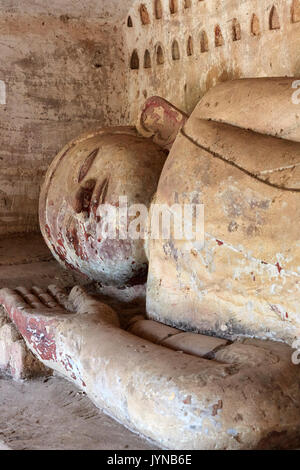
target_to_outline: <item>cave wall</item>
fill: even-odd
[[[123,99],[124,91],[117,76],[125,65],[121,34],[122,29],[117,20],[125,15],[126,2],[89,0],[84,2],[70,0],[45,2],[41,0],[0,0],[0,78],[1,82],[0,119],[0,235],[16,232],[38,230],[38,198],[41,182],[48,165],[58,151],[71,139],[84,130],[98,126],[124,123]]]

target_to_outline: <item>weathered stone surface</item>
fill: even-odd
[[[181,351],[196,356],[203,357],[213,353],[213,351],[221,347],[225,347],[228,341],[218,338],[199,334],[189,333],[181,333],[176,335],[162,341],[161,345],[177,351]]]
[[[253,338],[248,338],[241,340],[245,345],[249,345],[254,346],[260,349],[264,349],[271,352],[271,353],[276,355],[287,362],[291,361],[291,349],[289,345],[279,342],[273,341],[261,340]]]
[[[275,364],[280,361],[280,357],[272,352],[267,350],[263,348],[259,348],[252,345],[246,345],[238,342],[218,351],[214,355],[215,360],[223,363],[234,364],[242,364],[254,367],[257,366],[265,365],[266,367],[270,364]],[[291,361],[292,349],[290,349],[289,354],[289,361]]]
[[[6,373],[11,375],[15,380],[25,379],[30,377],[49,374],[50,373],[41,362],[37,360],[30,350],[26,346],[24,341],[13,323],[11,323],[8,317],[2,312],[2,308],[0,308],[0,369]]]
[[[300,332],[299,301],[298,297],[300,256],[298,247],[299,203],[299,142],[286,140],[239,128],[239,123],[244,127],[248,116],[249,128],[257,126],[261,130],[268,130],[268,117],[255,118],[254,110],[249,116],[246,109],[236,116],[235,126],[224,123],[201,119],[201,102],[178,136],[162,172],[155,200],[156,203],[171,206],[176,202],[180,204],[195,202],[204,204],[205,210],[204,226],[205,236],[204,247],[196,241],[189,241],[185,239],[151,240],[148,249],[150,263],[147,288],[147,311],[151,318],[184,329],[193,328],[200,332],[208,332],[233,339],[239,335],[254,336],[259,338],[281,340],[291,344]],[[278,103],[281,115],[277,126],[285,125],[282,134],[292,128],[298,132],[296,112],[289,113],[288,79],[283,79],[282,94],[278,92],[279,83],[270,79],[271,91],[275,85],[274,102],[269,96],[269,107]],[[241,84],[242,96],[247,95],[247,88],[242,81],[234,83],[234,88]],[[277,120],[269,132],[276,133]],[[260,78],[253,82],[259,90]],[[220,91],[216,91],[217,98],[223,89],[220,85]],[[268,79],[263,79],[264,89]],[[300,138],[296,132],[294,138]]]
[[[51,371],[44,366],[32,353],[27,347],[23,339],[14,342],[11,346],[10,352],[9,367],[9,371],[12,376],[15,380],[28,379],[34,377],[51,375]]]
[[[12,343],[20,339],[20,335],[12,323],[8,321],[1,329],[0,336],[1,340],[10,343]]]
[[[0,368],[3,370],[7,370],[10,364],[11,350],[12,346],[15,341],[19,340],[20,335],[14,325],[11,323],[6,315],[0,311],[0,319],[1,317],[0,324],[1,324],[0,331]]]
[[[131,333],[135,335],[150,341],[154,343],[159,344],[164,343],[165,340],[171,336],[177,335],[180,331],[180,330],[170,327],[161,323],[149,320],[138,320],[132,324],[128,330]]]
[[[298,142],[300,141],[300,123],[298,118],[300,105],[295,103],[293,96],[297,91],[297,87],[292,85],[297,82],[295,77],[277,77],[275,78],[245,78],[241,80],[235,80],[224,82],[209,90],[199,102],[193,114],[194,123],[196,118],[227,123],[236,126],[246,129],[250,129],[257,132]]]
[[[249,361],[245,360],[243,364],[236,362],[228,364],[184,354],[180,354],[135,336],[119,328],[116,315],[112,309],[86,294],[81,288],[75,287],[66,302],[73,304],[74,314],[55,308],[32,308],[25,302],[31,294],[23,289],[17,292],[7,289],[0,290],[0,301],[34,353],[44,364],[63,374],[88,394],[95,404],[129,427],[158,442],[163,447],[173,449],[222,449],[295,448],[299,446],[300,434],[298,407],[300,396],[298,367],[284,360],[271,360],[267,363],[252,361],[253,354],[248,351],[258,347],[244,345],[245,357],[249,354]],[[53,303],[57,300],[56,291],[52,287]],[[263,349],[261,355],[274,356]]]
[[[6,94],[5,104],[0,100],[0,129],[2,146],[0,152],[1,171],[0,178],[0,234],[38,230],[38,200],[40,187],[46,170],[54,155],[71,139],[84,130],[104,125],[124,124],[126,109],[122,106],[124,86],[118,75],[127,68],[124,62],[123,43],[119,24],[124,17],[124,27],[128,6],[127,2],[89,0],[83,3],[77,0],[54,0],[48,4],[33,0],[12,0],[1,3],[0,36],[0,52],[2,59],[0,85],[5,84]]]

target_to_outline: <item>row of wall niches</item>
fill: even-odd
[[[194,36],[190,36],[186,39],[186,43],[180,47],[179,42],[175,37],[173,40],[170,49],[171,58],[174,62],[180,60],[184,55],[189,56],[193,56],[197,51],[197,47],[200,53],[205,53],[209,51],[211,47],[221,47],[225,45],[224,37],[220,25],[216,25],[214,29],[214,44],[210,45],[207,33],[204,29],[200,32],[200,38],[195,42]],[[154,58],[152,61],[149,48],[145,50],[143,60],[143,68],[151,68],[153,60],[157,65],[161,65],[165,63],[166,52],[163,44],[157,43],[154,49]],[[231,39],[233,42],[242,40],[244,32],[237,18],[234,18],[231,23]],[[269,19],[269,29],[275,31],[281,29],[281,20],[279,17],[276,7],[274,5],[270,11],[268,21]],[[255,37],[258,37],[262,34],[259,17],[253,12],[249,27],[250,34]],[[133,71],[139,69],[141,65],[141,59],[137,50],[138,49],[134,49],[130,58],[130,67]],[[291,22],[294,23],[300,22],[300,0],[296,0],[299,2],[299,11],[291,10]]]
[[[151,15],[146,5],[141,3],[138,7],[138,10],[140,19],[140,23],[144,26],[151,24],[151,16],[153,16],[153,21],[159,20],[163,19],[166,14],[172,15],[176,15],[179,11],[185,11],[189,9],[196,4],[202,3],[206,0],[166,0],[167,5],[163,4],[162,0],[154,0],[153,5],[153,14]],[[290,11],[291,9],[292,22],[296,22],[300,20],[300,0],[292,0]],[[128,16],[127,21],[127,27],[134,27],[132,16]]]

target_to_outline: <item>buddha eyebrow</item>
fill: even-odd
[[[81,165],[78,176],[78,183],[80,183],[85,177],[88,173],[99,151],[99,148],[93,150],[87,157],[82,165]]]

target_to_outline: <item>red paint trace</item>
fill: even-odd
[[[283,269],[280,265],[281,264],[277,263],[276,266],[278,270],[279,274],[280,274]]]

